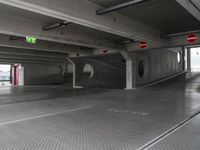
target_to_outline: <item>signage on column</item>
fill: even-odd
[[[192,33],[187,36],[187,41],[189,44],[193,44],[194,43],[197,41],[197,37],[196,34]]]
[[[140,48],[145,49],[143,48],[147,48],[148,44],[144,41],[141,41],[140,44]]]

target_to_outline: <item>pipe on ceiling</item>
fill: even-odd
[[[100,10],[97,10],[96,13],[97,15],[101,15],[114,11],[124,8],[128,7],[132,5],[133,5],[147,1],[149,0],[130,0],[130,1],[123,3],[113,6],[111,6],[111,7]]]
[[[41,29],[45,31],[46,31],[54,29],[59,27],[66,26],[70,24],[71,24],[71,22],[63,21],[64,22],[59,22],[46,25]]]
[[[162,35],[161,38],[164,38],[171,37],[184,35],[192,33],[199,33],[200,31],[200,30],[191,30],[193,31],[189,31],[177,33],[172,34]]]

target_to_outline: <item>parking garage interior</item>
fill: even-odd
[[[200,144],[200,11],[200,2],[196,0],[55,0],[0,0],[0,150],[199,150]]]

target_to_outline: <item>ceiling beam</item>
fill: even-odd
[[[192,30],[190,31],[182,32],[170,34],[164,35],[161,36],[164,38],[177,36],[185,35],[193,33],[199,33],[200,31],[200,30]]]
[[[162,46],[154,45],[155,46],[147,45],[149,46],[145,49],[140,48],[140,43],[138,42],[127,44],[127,48],[126,46],[127,51],[141,51],[153,49],[164,49],[168,48],[183,47],[189,47],[200,46],[200,32],[197,32],[195,33],[197,37],[197,41],[196,42],[192,44],[188,43],[187,39],[188,35],[187,31],[186,33],[178,34],[175,36],[170,36],[166,37],[170,42],[170,44],[166,46]]]
[[[0,58],[0,62],[3,63],[8,64],[23,63],[21,64],[25,63],[29,63],[40,64],[55,65],[60,65],[58,66],[66,64],[68,62],[54,62],[56,61],[52,62],[45,61],[31,60],[27,60],[23,59],[25,60],[19,59],[5,58]]]
[[[34,50],[21,49],[17,48],[1,47],[0,48],[0,54],[10,54],[24,56],[24,57],[29,56],[42,57],[51,58],[64,59],[69,55],[67,54],[60,53],[46,52]]]
[[[17,54],[4,54],[0,53],[0,59],[10,59],[25,60],[29,60],[40,61],[55,62],[53,61],[59,62],[57,61],[61,62],[65,62],[66,58],[61,58],[63,59],[59,58],[60,59],[56,58],[52,58],[37,56],[25,56]]]
[[[196,33],[195,33],[197,37],[197,41],[193,44],[189,44],[187,41],[187,38],[188,34],[181,35],[170,37],[170,41],[171,45],[170,43],[171,46],[182,47],[184,46],[189,47],[193,47],[199,45],[200,45],[200,32]]]
[[[97,15],[101,15],[109,13],[115,11],[125,8],[129,7],[133,5],[135,5],[146,1],[148,0],[132,0],[116,5],[103,9],[97,10],[96,13]]]
[[[155,45],[153,44],[165,46],[169,42],[159,37],[161,32],[156,29],[146,25],[122,15],[116,13],[112,13],[104,16],[100,16],[96,15],[96,11],[102,8],[102,7],[86,0],[51,0],[51,2],[48,0],[11,0],[0,0],[0,2],[7,5],[12,6],[26,10],[44,15],[63,20],[91,28],[113,34],[117,35],[131,39],[146,41],[150,44]]]
[[[3,47],[14,48],[30,50],[40,51],[49,52],[53,52],[65,54],[71,53],[75,53],[88,54],[88,55],[93,53],[93,51],[91,49],[83,48],[79,46],[75,46],[59,43],[46,41],[42,40],[38,40],[37,43],[38,44],[29,44],[25,42],[25,38],[19,38],[15,40],[10,40],[9,35],[0,34],[0,46]],[[2,29],[3,31],[3,28]]]
[[[199,0],[190,0],[197,8],[198,9],[200,10],[200,4]]]
[[[73,52],[69,50],[71,49],[70,48],[74,48],[73,51],[74,50],[79,47],[74,47],[76,46],[82,47],[86,47],[82,52],[80,47],[80,53],[84,52],[92,54],[91,48],[106,48],[118,51],[120,50],[122,46],[114,43],[111,41],[107,39],[101,38],[88,33],[89,34],[77,31],[73,31],[67,29],[69,28],[64,28],[62,33],[61,30],[57,30],[43,31],[42,28],[43,24],[42,23],[30,20],[4,14],[0,14],[1,21],[0,28],[0,32],[1,34],[14,35],[24,37],[29,36],[34,37],[40,40],[45,41],[49,41],[49,43],[53,48],[55,48],[54,44],[57,46],[60,44],[63,45],[60,47],[64,47],[61,50],[66,47],[65,46],[69,48],[68,50],[66,48],[66,52]],[[39,40],[37,44],[36,45],[39,49],[40,45],[37,46],[40,42]],[[76,45],[74,46],[69,46],[69,47],[65,45]],[[55,42],[51,44],[50,44],[51,42]],[[78,50],[74,52],[77,53]],[[55,50],[59,50],[59,48],[57,47],[58,49]],[[54,43],[60,43],[56,44]],[[86,50],[91,50],[89,51]]]
[[[71,22],[61,21],[63,22],[59,22],[48,24],[42,27],[44,28],[41,28],[45,31],[51,30],[54,29],[61,27],[66,26],[70,24],[71,24]]]
[[[175,0],[183,7],[191,14],[199,21],[200,21],[200,1],[198,0]]]

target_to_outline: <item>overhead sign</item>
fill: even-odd
[[[28,43],[35,44],[37,41],[37,39],[33,37],[26,37],[26,42]]]
[[[195,43],[197,41],[197,37],[196,34],[192,33],[188,35],[187,38],[187,42],[191,44]]]
[[[147,48],[148,44],[146,42],[142,41],[140,43],[140,48],[145,49],[143,48]]]

